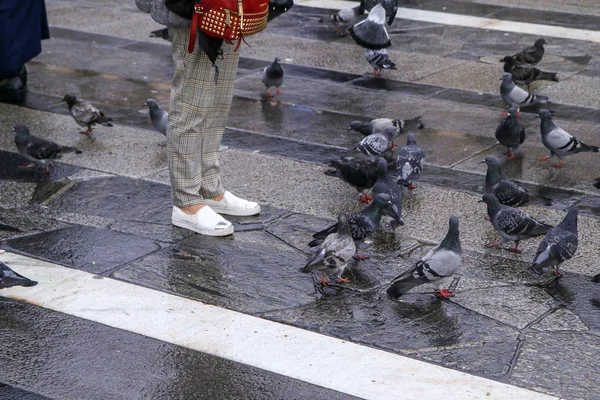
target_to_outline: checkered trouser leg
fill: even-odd
[[[216,86],[214,81],[215,69],[205,53],[200,50],[198,44],[192,54],[187,51],[190,29],[171,27],[168,32],[172,40],[172,49],[175,71],[172,82],[170,105],[169,109],[168,144],[170,177],[174,201],[177,206],[182,207],[202,203],[203,199],[217,196],[225,191],[220,181],[219,154],[221,140],[230,110],[239,54],[233,51],[235,46],[223,43],[223,59],[218,59],[219,74]]]

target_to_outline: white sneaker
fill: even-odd
[[[260,213],[260,206],[255,202],[251,202],[240,198],[234,195],[230,192],[226,190],[221,201],[216,201],[208,199],[203,200],[208,205],[217,213],[235,216],[252,216]]]
[[[203,235],[212,236],[224,236],[232,234],[234,231],[234,227],[232,223],[221,216],[214,211],[207,205],[204,205],[195,215],[189,215],[183,212],[179,207],[175,206],[173,207],[172,218],[172,224],[175,226],[187,229]]]

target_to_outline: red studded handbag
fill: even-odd
[[[223,39],[230,44],[237,40],[236,51],[245,37],[255,34],[265,29],[267,25],[269,10],[269,0],[203,0],[194,5],[194,12],[192,18],[192,24],[188,52],[193,53],[197,31],[198,27],[207,35],[216,38]]]

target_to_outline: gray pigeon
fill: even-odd
[[[563,221],[550,230],[539,246],[535,257],[529,268],[534,272],[540,275],[544,273],[544,268],[555,266],[556,273],[560,273],[559,267],[563,262],[572,258],[576,251],[578,246],[578,242],[577,221],[578,211],[577,207],[571,207],[568,212]]]
[[[347,130],[354,130],[366,136],[383,131],[384,129],[393,126],[397,128],[397,135],[399,135],[414,128],[421,129],[426,125],[421,120],[422,116],[418,116],[411,119],[406,120],[383,118],[374,119],[368,122],[356,121],[351,122]]]
[[[393,148],[393,139],[399,135],[397,127],[389,127],[380,132],[372,134],[362,139],[354,149],[359,151],[367,155],[379,155],[383,153],[387,150]]]
[[[505,153],[509,159],[515,159],[514,155],[510,149],[516,150],[525,140],[525,127],[517,120],[518,112],[516,108],[510,107],[508,110],[508,114],[501,124],[496,128],[495,136],[499,143],[507,147],[507,152]]]
[[[372,200],[371,196],[361,193],[366,189],[372,188],[378,178],[377,156],[369,156],[359,152],[355,152],[344,156],[337,160],[330,160],[328,165],[334,168],[326,171],[325,175],[338,177],[356,188],[360,195],[359,201],[363,202],[368,202]],[[385,158],[388,163],[389,168],[394,168],[393,159],[394,159],[392,151],[390,149],[380,156]]]
[[[530,106],[534,106],[549,102],[548,96],[536,95],[528,92],[515,85],[513,81],[511,73],[504,72],[501,79],[502,81],[500,88],[501,96],[504,102],[515,108]]]
[[[379,226],[385,207],[391,208],[392,212],[398,213],[396,206],[392,203],[389,194],[381,193],[374,197],[373,202],[357,212],[350,214],[349,219],[350,229],[352,236],[355,241],[361,241],[374,233]],[[310,248],[320,245],[327,236],[337,231],[337,223],[313,235],[314,240],[309,243]]]
[[[336,13],[331,15],[330,19],[335,23],[335,30],[344,34],[349,34],[348,29],[349,28],[359,21],[364,13],[360,12],[360,5],[355,7],[351,8],[350,7],[341,9]]]
[[[380,77],[383,70],[386,69],[390,69],[397,70],[395,63],[391,61],[387,52],[385,49],[374,50],[370,49],[366,49],[364,54],[367,61],[374,69],[374,77]]]
[[[33,163],[21,168],[30,168],[37,165],[43,165],[45,173],[49,172],[49,166],[45,161],[60,158],[62,154],[71,153],[81,154],[83,152],[73,147],[62,146],[47,140],[30,135],[29,129],[24,125],[18,124],[13,127],[15,134],[15,144],[20,154]]]
[[[29,279],[17,273],[1,262],[0,263],[0,289],[16,286],[20,286],[29,287],[37,285],[38,282]]]
[[[457,271],[461,264],[462,260],[462,253],[459,235],[459,219],[455,216],[451,216],[449,222],[449,229],[447,234],[441,243],[430,251],[409,270],[392,280],[391,286],[387,289],[387,293],[393,298],[398,298],[413,288],[422,284],[451,276]],[[448,289],[440,289],[437,296],[447,298],[454,296]]]
[[[535,220],[527,215],[524,211],[501,204],[499,200],[493,194],[484,194],[481,200],[487,204],[487,210],[492,224],[501,237],[500,241],[489,245],[498,249],[505,241],[514,241],[516,245],[508,250],[516,253],[520,252],[518,245],[520,240],[531,238],[546,234],[553,226]]]
[[[399,0],[361,0],[360,9],[361,14],[365,12],[370,12],[376,5],[380,4],[384,8],[388,26],[391,26],[396,16],[399,5]]]
[[[356,246],[351,234],[348,214],[341,212],[338,215],[337,231],[327,236],[320,245],[316,253],[310,259],[306,266],[300,269],[300,272],[307,273],[313,271],[322,271],[321,282],[325,287],[328,282],[324,277],[324,272],[327,271],[338,277],[339,281],[348,283],[349,280],[341,277],[348,263],[356,253]]]
[[[402,188],[396,182],[393,176],[389,173],[387,161],[383,158],[378,158],[377,162],[378,172],[378,177],[372,189],[372,196],[375,197],[380,193],[385,193],[389,195],[392,203],[396,206],[393,210],[390,208],[384,208],[384,214],[392,218],[393,220],[391,226],[394,228],[405,225],[402,219]]]
[[[90,135],[93,129],[92,126],[98,124],[109,127],[114,126],[109,122],[113,120],[107,117],[98,109],[90,103],[83,100],[78,100],[74,95],[66,94],[62,101],[67,103],[71,115],[77,124],[83,127],[87,126],[88,130],[80,132],[82,134]]]
[[[389,47],[391,44],[387,31],[384,25],[386,16],[384,8],[379,3],[370,10],[367,19],[366,19],[352,26],[349,30],[352,37],[359,46],[369,49],[377,50]]]
[[[513,55],[516,61],[519,62],[531,65],[536,65],[542,60],[545,50],[543,46],[547,43],[543,38],[539,38],[535,41],[534,46],[528,47]]]
[[[511,73],[514,82],[521,85],[527,85],[528,90],[530,90],[530,85],[533,81],[540,80],[545,80],[558,82],[557,73],[542,71],[532,65],[519,62],[512,56],[506,56],[499,61],[504,62],[504,72]]]
[[[537,159],[540,161],[547,161],[554,155],[558,157],[559,163],[553,166],[560,169],[564,164],[561,158],[582,152],[599,152],[599,147],[588,145],[580,141],[575,137],[557,126],[553,123],[550,111],[543,109],[537,114],[541,119],[540,127],[542,138],[542,143],[551,151],[548,157]]]
[[[264,68],[263,72],[262,81],[267,89],[267,96],[271,97],[275,96],[270,93],[270,87],[275,87],[277,90],[276,95],[280,95],[280,86],[282,85],[284,76],[284,70],[280,63],[280,58],[275,57],[274,61],[268,66]]]
[[[530,196],[527,190],[522,187],[502,174],[500,163],[497,158],[488,155],[481,163],[487,164],[487,171],[485,181],[485,192],[493,195],[498,199],[501,204],[509,206],[522,206],[530,201]]]
[[[149,108],[149,113],[151,121],[156,130],[166,136],[168,124],[168,113],[161,109],[156,100],[150,98],[143,104]]]
[[[395,170],[397,171],[398,175],[397,180],[397,184],[408,187],[409,190],[416,189],[412,182],[415,177],[419,175],[423,167],[423,162],[425,158],[425,152],[417,145],[415,136],[412,133],[407,136],[407,144],[400,149],[397,157]]]

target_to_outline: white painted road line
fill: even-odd
[[[7,252],[0,255],[0,260],[18,272],[40,283],[34,287],[15,287],[1,290],[0,295],[110,326],[252,366],[334,390],[367,399],[444,399],[448,400],[489,399],[554,399],[554,397],[479,377],[297,328],[273,322],[135,285]]]
[[[442,24],[475,28],[480,28],[501,31],[535,35],[541,37],[554,37],[595,42],[600,43],[600,31],[579,29],[548,25],[510,21],[491,18],[475,17],[449,13],[405,8],[399,7],[396,18]],[[354,7],[358,4],[355,2],[331,0],[299,0],[297,4],[311,7],[337,10],[348,7]]]

